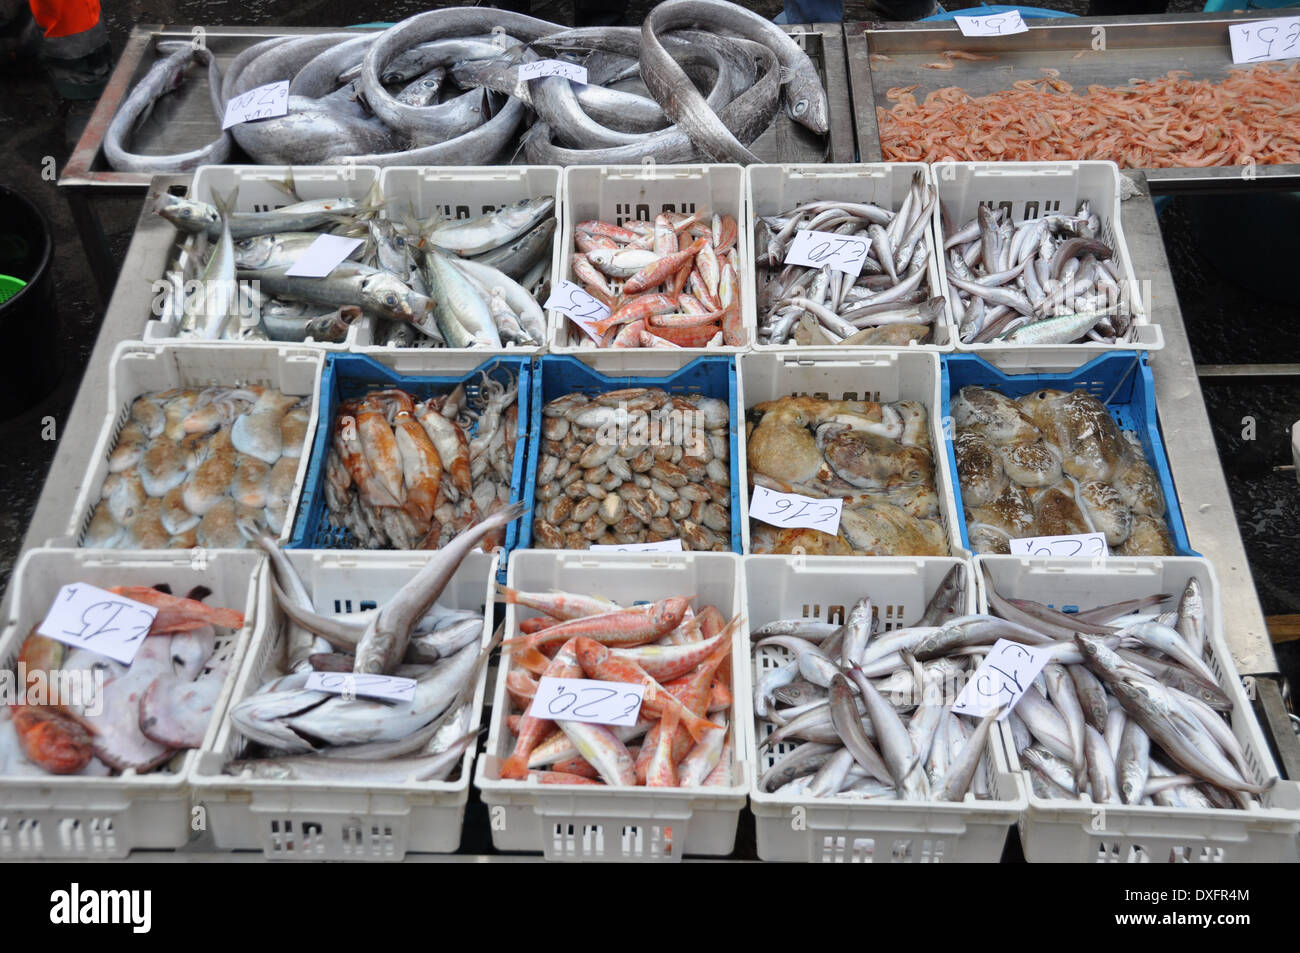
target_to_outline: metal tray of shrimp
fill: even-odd
[[[121,56],[88,124],[59,178],[60,187],[115,187],[143,191],[149,184],[152,174],[116,172],[107,164],[101,143],[113,118],[125,98],[156,61],[156,44],[160,41],[202,42],[213,54],[222,75],[238,54],[253,44],[274,36],[299,36],[338,31],[333,27],[297,28],[290,27],[196,26],[141,24],[132,29]],[[826,139],[816,136],[779,111],[772,124],[750,147],[764,163],[852,162],[854,158],[853,119],[849,103],[849,83],[841,24],[791,25],[783,28],[807,51],[820,72],[829,98],[830,132]],[[220,123],[212,109],[206,70],[191,66],[181,87],[161,98],[132,137],[132,151],[147,155],[173,154],[202,146],[220,135]],[[236,145],[227,163],[235,164],[251,161]],[[638,79],[616,85],[644,93]]]
[[[909,88],[919,104],[934,90],[954,85],[977,97],[1011,89],[1015,81],[1048,77],[1070,84],[1077,95],[1092,85],[1123,88],[1132,80],[1154,81],[1174,70],[1185,71],[1191,80],[1223,81],[1233,66],[1228,30],[1231,24],[1276,17],[1277,10],[1232,13],[1092,18],[1030,19],[1028,32],[994,37],[965,37],[951,22],[905,23],[866,22],[845,25],[845,32],[859,161],[882,161],[883,155],[877,108],[892,109],[889,91]],[[1244,161],[1202,168],[1180,167],[1142,168],[1154,193],[1229,191],[1245,188],[1300,188],[1300,163],[1269,164]],[[1111,155],[1083,154],[1059,158],[1108,159]],[[1293,66],[1285,61],[1272,66]]]

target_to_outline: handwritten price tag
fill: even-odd
[[[228,101],[223,121],[223,130],[240,123],[285,115],[288,111],[289,81],[285,80],[264,85],[244,93]]]
[[[295,262],[285,272],[286,277],[326,277],[365,242],[360,238],[348,238],[331,234],[320,234]]]
[[[374,674],[362,674],[342,672],[317,672],[310,674],[304,686],[306,690],[322,691],[334,694],[373,698],[396,702],[413,702],[416,686],[416,679]]]
[[[555,720],[576,721],[600,724],[627,726],[635,724],[640,710],[645,689],[643,685],[629,683],[547,677],[542,677],[528,714],[533,717]]]
[[[1014,539],[1010,540],[1010,552],[1014,555],[1023,555],[1057,557],[1105,557],[1109,552],[1103,532],[1076,535],[1054,536]]]
[[[817,530],[833,535],[838,532],[843,502],[841,498],[815,499],[796,494],[788,494],[756,486],[750,502],[749,515],[753,518],[781,528],[801,527]]]
[[[859,275],[870,246],[870,240],[862,236],[847,236],[807,230],[796,231],[785,258],[785,263],[821,268],[827,266],[855,277]]]
[[[518,78],[523,82],[550,76],[560,76],[577,83],[588,84],[588,73],[585,67],[561,60],[543,59],[520,65],[518,69]]]
[[[77,583],[63,586],[37,630],[39,634],[75,647],[83,647],[126,665],[130,665],[148,633],[158,609],[84,583]]]
[[[980,717],[1001,706],[1005,706],[998,717],[999,721],[1005,720],[1048,661],[1048,656],[1030,647],[1006,640],[999,640],[962,690],[951,709],[955,713]]]
[[[1237,64],[1294,58],[1300,55],[1300,17],[1287,17],[1232,25],[1229,30],[1233,61]]]
[[[590,551],[601,552],[683,552],[680,538],[660,541],[635,544],[594,544],[590,546]]]
[[[1007,12],[974,17],[962,16],[953,17],[963,35],[973,37],[1007,35],[1029,31],[1018,9]]]
[[[600,344],[603,336],[591,326],[609,316],[609,309],[580,286],[567,280],[561,280],[548,297],[544,307],[565,314],[593,340]]]

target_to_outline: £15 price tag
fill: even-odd
[[[588,73],[585,67],[566,61],[550,59],[544,59],[523,64],[518,67],[518,78],[523,81],[527,81],[550,76],[559,76],[581,84],[588,84]]]
[[[304,685],[305,690],[322,691],[333,694],[373,698],[396,702],[413,702],[417,682],[413,679],[388,675],[317,671],[310,674]]]
[[[1109,553],[1104,533],[1098,533],[1013,539],[1010,542],[1010,553],[1014,555],[1025,555],[1045,557],[1084,557],[1089,558],[1104,557]]]
[[[641,684],[543,676],[527,715],[537,718],[625,726],[634,725],[638,717],[645,689]]]
[[[870,240],[863,236],[849,236],[799,229],[791,242],[785,258],[785,263],[820,268],[827,266],[857,278],[870,248]]]
[[[1049,660],[1049,656],[1030,647],[1004,639],[997,641],[983,662],[963,688],[951,710],[955,713],[979,717],[1001,707],[998,721],[1004,721]]]
[[[979,16],[955,16],[954,19],[963,35],[972,37],[995,36],[1028,32],[1028,28],[1018,10]]]
[[[222,129],[227,129],[234,125],[249,121],[286,115],[288,111],[289,81],[285,80],[258,87],[233,98],[227,102]]]
[[[1237,64],[1294,58],[1300,55],[1300,17],[1287,17],[1230,25],[1229,30],[1233,61]]]
[[[683,552],[682,544],[680,538],[653,542],[625,544],[594,544],[589,547],[590,551],[601,552]]]
[[[544,306],[546,309],[558,311],[566,315],[592,339],[599,344],[603,336],[591,326],[609,316],[609,309],[580,286],[567,280],[562,280],[552,291]]]
[[[783,493],[763,487],[755,487],[749,508],[750,517],[781,528],[799,527],[817,530],[833,535],[838,534],[843,502],[840,498],[816,499],[796,494]]]
[[[63,585],[37,630],[39,634],[75,647],[83,647],[126,665],[130,665],[148,633],[157,614],[156,608],[84,583]]]
[[[326,277],[355,251],[365,240],[360,238],[351,238],[330,234],[320,234],[293,264],[285,272],[286,277]]]

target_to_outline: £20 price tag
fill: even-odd
[[[565,61],[552,59],[543,59],[520,65],[518,69],[518,78],[523,81],[528,81],[549,76],[559,76],[581,84],[588,84],[588,73],[585,67]]]
[[[796,494],[783,493],[763,487],[755,487],[749,508],[749,516],[769,524],[783,528],[799,527],[817,530],[833,535],[838,532],[843,502],[840,498],[816,499]]]
[[[1010,540],[1010,552],[1014,555],[1025,555],[1045,557],[1085,557],[1089,558],[1104,557],[1109,553],[1103,532],[1085,534],[1014,539]]]
[[[806,230],[797,231],[784,259],[785,263],[820,268],[827,266],[855,277],[859,275],[870,246],[870,240],[863,236],[849,236]]]
[[[537,718],[625,726],[635,725],[646,688],[640,684],[543,676],[527,715]]]
[[[288,111],[289,81],[285,80],[258,87],[233,98],[227,102],[223,123],[223,130],[240,123],[286,115]]]
[[[958,16],[953,17],[963,35],[972,37],[983,36],[996,36],[1028,32],[1028,28],[1018,10],[1012,10],[1007,12],[972,17]]]
[[[417,680],[403,677],[361,673],[316,671],[310,674],[304,685],[305,690],[323,691],[334,694],[374,698],[396,702],[413,702]]]
[[[1230,25],[1229,30],[1233,61],[1237,64],[1294,58],[1300,56],[1300,17],[1287,17]]]
[[[158,610],[153,607],[84,583],[63,585],[37,630],[38,634],[75,647],[83,647],[126,665],[131,664],[150,629]]]
[[[660,541],[643,543],[621,544],[593,544],[589,547],[591,551],[604,552],[683,552],[682,544],[680,538]]]
[[[591,326],[607,317],[610,313],[608,308],[578,285],[567,280],[562,280],[552,291],[544,306],[546,309],[558,311],[566,315],[590,337],[598,343],[602,340],[602,334]]]
[[[952,708],[952,712],[980,717],[995,709],[1002,708],[997,720],[1004,721],[1049,660],[1049,656],[1030,647],[1004,639],[996,642],[991,651],[962,690]]]

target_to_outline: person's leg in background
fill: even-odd
[[[32,16],[44,35],[42,53],[49,76],[57,92],[66,99],[95,99],[101,93],[112,70],[113,59],[106,31],[100,21],[100,0],[30,0]]]

